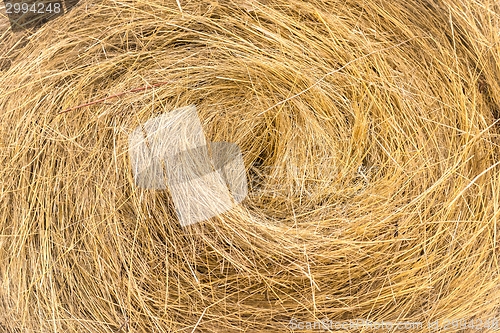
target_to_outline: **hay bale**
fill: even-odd
[[[426,323],[456,319],[487,319],[499,314],[499,170],[498,121],[500,106],[500,7],[492,0],[477,2],[463,0],[297,1],[138,1],[83,1],[70,12],[33,33],[20,52],[9,55],[13,65],[3,70],[0,79],[0,177],[1,181],[0,204],[0,326],[4,332],[178,332],[287,331],[290,322],[355,319],[423,322],[422,332],[434,331]],[[242,150],[249,184],[249,195],[237,208],[200,223],[181,229],[168,191],[142,189],[134,186],[127,141],[131,132],[152,117],[192,104],[197,106],[207,140],[233,142]],[[162,82],[154,88],[138,90],[61,114],[67,108]]]

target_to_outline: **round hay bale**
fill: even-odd
[[[31,33],[22,49],[9,53],[10,65],[1,70],[0,81],[0,261],[0,329],[6,332],[273,332],[318,329],[320,320],[327,331],[371,331],[373,327],[334,324],[357,320],[420,323],[419,332],[435,332],[435,323],[451,332],[476,331],[477,327],[454,326],[453,319],[478,325],[499,316],[499,217],[500,9],[496,1],[441,0],[313,1],[284,0],[192,1],[83,1],[74,10]],[[135,185],[129,154],[128,136],[147,120],[187,105],[196,105],[207,142],[230,142],[241,148],[249,186],[247,198],[235,208],[200,223],[181,228],[169,190],[144,189]]]

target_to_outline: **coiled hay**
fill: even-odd
[[[286,332],[292,322],[360,319],[376,321],[411,321],[424,323],[421,332],[431,332],[426,323],[438,320],[499,318],[499,204],[500,8],[494,0],[386,0],[164,1],[82,1],[72,11],[34,31],[18,49],[10,36],[9,65],[0,71],[0,332]],[[249,185],[248,197],[236,209],[183,229],[180,225],[168,190],[143,190],[134,185],[128,150],[128,135],[148,119],[191,104],[196,105],[208,141],[236,143],[242,151]],[[62,113],[66,109],[115,95],[119,96]],[[449,328],[450,332],[467,332],[475,329]],[[352,332],[370,331],[370,328],[346,328]]]

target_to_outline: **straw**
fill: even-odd
[[[0,23],[0,64],[0,106],[0,332],[263,332],[314,331],[313,322],[337,323],[360,320],[422,323],[406,331],[435,332],[435,321],[447,332],[478,332],[475,327],[452,326],[453,320],[485,326],[487,320],[499,318],[499,206],[500,9],[496,0],[387,0],[367,1],[333,0],[142,1],[82,1],[68,13],[33,31],[13,33]],[[181,228],[170,189],[144,189],[135,185],[128,139],[134,130],[151,119],[189,105],[196,105],[206,142],[230,142],[242,152],[248,186],[247,198],[226,212]],[[323,331],[372,332],[376,329],[356,326],[329,326]],[[193,133],[186,131],[175,142],[191,142]]]

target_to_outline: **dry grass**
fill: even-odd
[[[500,178],[499,174],[500,58],[500,9],[495,0],[264,1],[83,1],[69,13],[28,36],[26,45],[15,47],[12,37],[0,49],[8,53],[13,65],[0,71],[0,332],[285,332],[290,318],[307,321],[328,318],[335,321],[359,318],[377,321],[423,321],[425,333],[427,320],[490,318],[499,315],[499,252]],[[130,132],[149,118],[192,103],[197,106],[208,140],[237,143],[243,152],[250,186],[248,197],[239,208],[205,222],[181,229],[167,191],[142,190],[133,186],[127,141]],[[67,108],[160,82],[167,83],[61,114]]]

